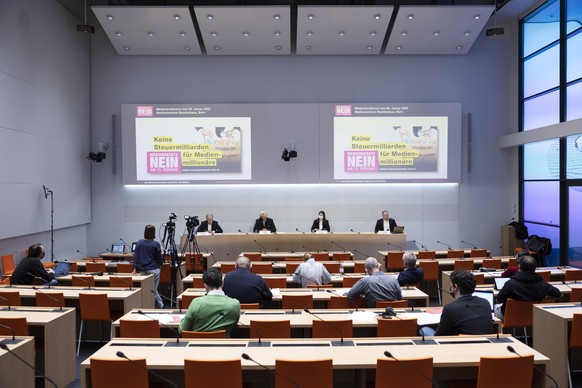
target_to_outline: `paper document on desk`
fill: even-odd
[[[186,314],[177,314],[157,313],[148,313],[147,316],[143,315],[139,315],[139,319],[142,320],[149,320],[153,319],[157,320],[161,323],[165,324],[178,323],[182,320],[185,315]]]
[[[432,325],[439,325],[441,315],[432,313],[424,312],[420,313],[398,313],[398,317],[402,319],[410,319],[417,318],[417,326]]]
[[[334,289],[334,293],[339,295],[346,296],[347,294],[350,290],[350,288],[336,288],[338,289]]]
[[[273,288],[271,289],[270,289],[273,296],[273,297],[280,296],[281,294],[280,288]]]
[[[377,313],[370,311],[354,311],[351,315],[352,321],[355,322],[373,322],[377,320]]]

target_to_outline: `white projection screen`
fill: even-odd
[[[453,182],[460,181],[461,127],[461,105],[457,103],[381,103],[335,103],[316,104],[122,104],[122,155],[124,184],[259,183]],[[300,149],[312,151],[298,154],[304,158],[309,157],[309,169],[319,169],[319,174],[297,174],[293,182],[278,173],[268,151],[281,149],[281,142],[283,138],[304,139],[295,145]]]

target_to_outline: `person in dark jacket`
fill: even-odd
[[[326,218],[326,214],[322,209],[318,214],[318,218],[314,220],[311,227],[311,231],[314,232],[321,231],[326,230],[324,231],[330,232],[330,226],[329,222]]]
[[[505,283],[503,287],[499,292],[497,299],[499,303],[495,308],[495,316],[503,321],[505,311],[505,303],[508,298],[521,301],[540,301],[547,297],[560,298],[562,295],[559,289],[545,282],[543,278],[535,272],[537,263],[534,257],[527,255],[520,258],[519,265],[519,269],[517,273]]]
[[[213,220],[213,214],[207,214],[206,216],[206,220],[201,222],[197,230],[197,233],[206,232],[214,234],[215,233],[223,233],[223,229],[220,226],[217,221]]]
[[[45,255],[45,247],[41,244],[33,244],[28,249],[28,257],[22,259],[15,269],[10,279],[10,283],[14,285],[33,285],[35,278],[41,278],[47,282],[45,284],[56,285],[55,275],[53,269],[45,269],[41,261]]]
[[[251,273],[252,263],[247,257],[242,256],[237,258],[235,262],[236,269],[226,274],[224,279],[223,290],[226,295],[237,300],[241,303],[259,303],[261,308],[264,307],[264,301],[268,301],[272,300],[272,294],[268,286],[265,281],[261,276]]]
[[[261,211],[257,220],[256,218],[255,224],[253,228],[253,232],[255,233],[259,233],[261,231],[269,231],[272,233],[276,233],[276,227],[272,218],[269,218],[266,212],[265,211]]]
[[[158,292],[160,279],[161,267],[164,262],[161,253],[161,247],[159,242],[155,241],[155,226],[151,225],[146,225],[144,232],[144,239],[139,240],[135,246],[133,261],[134,269],[133,273],[154,274],[154,296],[156,308],[164,308],[163,302]]]
[[[389,231],[391,234],[397,225],[396,221],[392,218],[390,218],[389,213],[387,210],[383,210],[385,211],[382,211],[382,218],[378,220],[377,221],[375,225],[374,232],[375,233],[377,233],[381,231]]]
[[[403,256],[404,271],[400,272],[397,279],[401,287],[410,285],[419,284],[423,282],[424,278],[424,272],[422,268],[417,268],[416,263],[417,263],[417,259],[415,254],[411,252],[406,252]]]

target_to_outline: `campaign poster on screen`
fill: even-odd
[[[211,108],[201,107],[197,110],[195,106],[159,106],[147,111],[138,105],[135,121],[136,163],[137,181],[173,181],[250,179],[250,169],[246,168],[250,161],[250,147],[251,117],[211,117]]]

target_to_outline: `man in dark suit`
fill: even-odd
[[[397,225],[395,220],[394,219],[389,217],[389,215],[388,211],[384,210],[382,213],[382,218],[378,220],[377,221],[376,223],[374,232],[377,233],[380,231],[385,231],[389,230],[392,233],[394,229]]]
[[[207,214],[206,216],[206,220],[201,222],[197,230],[197,233],[203,232],[216,233],[223,233],[223,229],[219,226],[218,222],[213,220],[213,215],[211,214]]]
[[[266,212],[265,211],[261,211],[259,217],[255,222],[255,224],[253,228],[253,232],[256,233],[260,232],[262,230],[267,230],[271,232],[271,233],[275,233],[276,232],[276,228],[273,219],[272,219],[268,217]]]
[[[451,280],[451,285],[450,292],[456,300],[443,307],[440,322],[436,331],[435,335],[440,336],[467,334],[475,334],[479,335],[492,334],[494,330],[491,313],[491,306],[487,300],[478,297],[472,296],[476,286],[476,280],[472,272],[463,269],[459,269],[452,272],[450,276]]]
[[[235,263],[236,269],[226,274],[224,281],[223,289],[226,295],[237,300],[241,303],[258,303],[263,307],[263,302],[272,300],[272,293],[264,280],[261,276],[251,273],[252,262],[246,257],[238,257]]]

